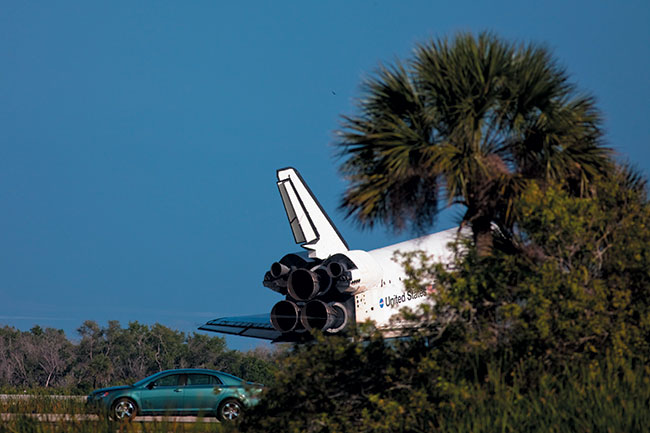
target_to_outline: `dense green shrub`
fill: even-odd
[[[630,182],[629,174],[621,168],[606,179],[599,179],[588,196],[580,197],[567,193],[562,185],[530,183],[513,207],[517,222],[510,233],[499,233],[490,255],[478,254],[471,240],[461,240],[453,246],[457,253],[453,263],[437,264],[421,253],[400,256],[409,275],[405,289],[433,289],[432,302],[415,312],[404,311],[401,319],[414,326],[405,328],[406,338],[385,340],[368,325],[345,338],[317,336],[315,344],[296,347],[282,361],[274,386],[267,390],[267,398],[244,420],[243,431],[330,432],[377,432],[552,431],[642,431],[650,420],[650,295],[650,210],[642,181]]]
[[[286,432],[490,432],[497,431],[511,432],[643,431],[650,421],[650,368],[644,364],[611,355],[586,362],[560,361],[551,372],[544,363],[532,357],[521,361],[515,370],[497,358],[482,362],[484,372],[479,371],[479,360],[468,358],[451,366],[443,352],[427,346],[425,342],[417,339],[388,343],[376,335],[365,342],[353,339],[317,337],[317,344],[297,347],[284,360],[275,385],[269,389],[261,405],[248,412],[240,431],[253,432],[281,431]]]
[[[436,289],[435,306],[425,306],[421,311],[406,315],[422,327],[418,332],[440,339],[454,341],[453,350],[457,352],[479,353],[484,357],[509,357],[515,362],[522,358],[533,357],[551,366],[562,360],[603,356],[610,353],[622,358],[647,359],[650,355],[650,211],[643,188],[630,188],[625,181],[625,173],[621,171],[607,179],[600,179],[592,197],[577,198],[568,194],[558,185],[542,187],[532,182],[516,204],[517,224],[513,233],[496,241],[498,247],[488,256],[479,256],[470,242],[461,240],[455,247],[458,253],[454,262],[443,266],[422,255],[406,255],[403,260],[409,274],[408,288],[413,289],[431,286]]]

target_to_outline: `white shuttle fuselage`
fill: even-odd
[[[264,276],[263,285],[284,297],[273,306],[270,313],[252,316],[228,317],[211,320],[199,329],[229,334],[280,341],[301,341],[307,339],[311,330],[318,329],[327,334],[337,334],[355,323],[374,321],[377,327],[388,331],[395,325],[390,319],[404,307],[413,309],[428,299],[426,290],[408,291],[404,287],[405,272],[395,253],[423,251],[435,261],[448,263],[452,254],[448,246],[459,234],[456,228],[424,236],[370,251],[351,250],[298,172],[292,168],[278,169],[278,187],[294,238],[306,251],[288,254],[272,264]]]
[[[360,323],[369,320],[374,321],[379,328],[388,326],[390,320],[401,308],[408,307],[415,310],[417,306],[427,299],[427,290],[415,291],[406,291],[403,281],[406,277],[404,269],[395,256],[397,252],[404,253],[416,251],[426,251],[428,255],[433,257],[434,261],[446,263],[451,260],[451,252],[446,246],[456,238],[458,230],[454,228],[448,230],[428,235],[370,251],[367,253],[382,267],[382,278],[380,284],[370,289],[355,295],[355,313],[356,321]]]

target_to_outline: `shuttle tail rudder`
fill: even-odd
[[[289,167],[277,171],[278,180],[277,184],[295,241],[309,251],[309,257],[323,260],[334,254],[346,252],[349,247],[300,175],[294,168]]]

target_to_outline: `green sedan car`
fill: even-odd
[[[216,415],[219,420],[234,420],[240,417],[244,409],[257,403],[263,385],[251,383],[223,372],[203,369],[178,369],[163,371],[141,380],[130,386],[122,386],[98,389],[87,396],[87,404],[93,411],[106,413],[115,420],[131,420],[137,415]]]

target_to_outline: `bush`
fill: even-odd
[[[407,338],[386,341],[369,326],[354,331],[346,338],[317,336],[314,344],[296,347],[282,360],[273,386],[266,390],[266,397],[242,424],[243,431],[330,432],[417,432],[504,431],[508,432],[641,431],[650,422],[650,295],[650,210],[642,184],[631,185],[624,169],[597,181],[589,197],[575,197],[560,186],[530,183],[514,207],[517,222],[509,233],[499,233],[490,255],[479,254],[470,240],[462,240],[452,246],[457,252],[455,260],[445,266],[431,262],[423,253],[401,256],[408,274],[406,289],[435,289],[432,301],[415,312],[403,311],[402,318],[413,325]]]

